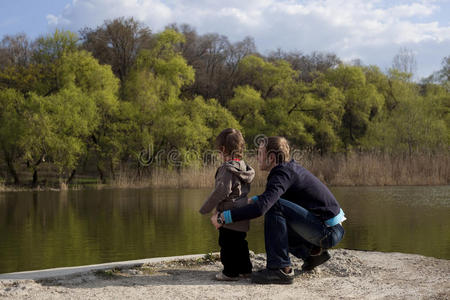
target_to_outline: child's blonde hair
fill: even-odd
[[[235,158],[242,159],[245,145],[245,142],[241,132],[239,130],[232,128],[227,128],[222,131],[216,138],[216,146],[218,150],[225,152],[223,153],[232,157],[230,158]]]

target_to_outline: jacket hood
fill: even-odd
[[[238,160],[240,161],[232,160],[234,161],[229,161],[225,163],[225,166],[227,170],[228,170],[238,177],[244,182],[247,183],[251,183],[253,180],[255,176],[255,170],[244,162],[243,160]]]

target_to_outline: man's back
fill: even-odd
[[[320,180],[307,170],[293,160],[282,163],[272,168],[269,174],[265,191],[258,198],[253,204],[231,210],[233,221],[236,221],[255,218],[265,214],[280,198],[293,202],[303,207],[319,217],[321,220],[326,220],[339,214],[341,208],[335,198],[329,190]]]
[[[278,165],[272,169],[268,179],[268,186],[270,181],[270,176],[277,176],[277,168],[283,168],[291,173],[289,188],[279,197],[295,203],[301,206],[325,220],[333,217],[339,213],[340,207],[334,196],[326,186],[319,179],[306,169],[292,159],[291,161]]]

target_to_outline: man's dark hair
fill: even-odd
[[[283,137],[277,136],[272,136],[265,139],[264,144],[266,149],[267,157],[269,159],[269,155],[273,153],[275,156],[276,164],[279,164],[288,161],[290,158],[290,149],[288,141]]]

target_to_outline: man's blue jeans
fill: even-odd
[[[265,244],[267,256],[267,267],[272,269],[286,267],[291,265],[289,256],[289,252],[295,256],[304,260],[310,256],[310,252],[314,245],[326,249],[333,247],[343,238],[344,232],[343,227],[339,224],[332,227],[327,227],[322,220],[304,208],[292,202],[280,198],[265,215],[264,229],[265,235]]]

